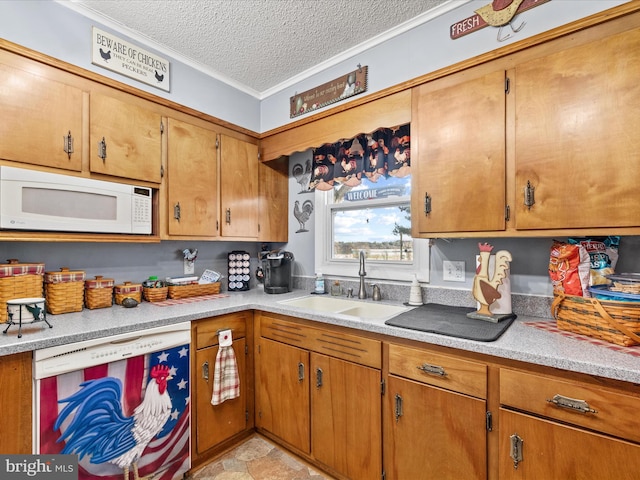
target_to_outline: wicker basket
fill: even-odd
[[[160,302],[166,300],[168,292],[168,287],[143,287],[143,295],[145,300],[149,302]]]
[[[114,299],[116,304],[121,305],[123,300],[126,298],[132,298],[140,303],[142,299],[142,284],[134,284],[130,281],[126,281],[121,285],[116,285],[114,288]]]
[[[85,306],[90,309],[107,308],[112,306],[113,302],[113,295],[114,279],[105,279],[101,276],[96,276],[94,280],[85,280]]]
[[[640,302],[626,302],[605,300],[560,294],[556,295],[551,307],[552,314],[556,320],[558,328],[607,341],[622,346],[629,346],[640,344]]]
[[[177,285],[168,286],[168,290],[169,298],[174,299],[179,299],[191,297],[215,294],[220,293],[220,282],[213,282],[215,283],[201,284]]]
[[[64,266],[59,272],[46,272],[44,277],[45,285],[45,295],[47,312],[54,314],[60,314],[74,312],[79,312],[83,310],[84,287],[85,273],[81,271],[71,271]]]
[[[45,267],[45,263],[28,263],[20,264],[17,259],[9,259],[7,264],[0,264],[0,323],[5,323],[8,319],[6,301],[21,298],[42,297],[43,293],[43,278]]]

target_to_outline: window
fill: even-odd
[[[381,176],[376,182],[363,181],[360,185],[352,187],[342,184],[336,184],[331,191],[316,191],[316,271],[338,276],[357,277],[359,268],[358,260],[360,249],[365,251],[367,278],[410,281],[416,273],[421,281],[428,281],[428,240],[411,238],[411,210],[410,205],[411,179],[409,175],[401,178]]]

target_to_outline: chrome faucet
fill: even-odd
[[[363,299],[367,298],[367,295],[365,287],[364,279],[366,275],[365,266],[365,257],[364,250],[361,250],[359,254],[360,266],[359,274],[360,278],[360,286],[358,296],[359,299]]]

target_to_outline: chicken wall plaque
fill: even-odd
[[[489,267],[492,254],[493,246],[486,243],[478,243],[480,252],[478,265],[475,276],[473,281],[472,292],[473,297],[479,302],[480,306],[477,311],[469,313],[467,317],[490,321],[497,323],[503,318],[512,317],[511,312],[505,313],[492,313],[491,307],[496,301],[502,297],[502,293],[498,290],[500,286],[507,277],[509,273],[509,265],[512,260],[511,253],[505,250],[501,250],[495,253],[495,266],[492,272]]]

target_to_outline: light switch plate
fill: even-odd
[[[443,261],[443,280],[446,281],[465,282],[465,261]]]

